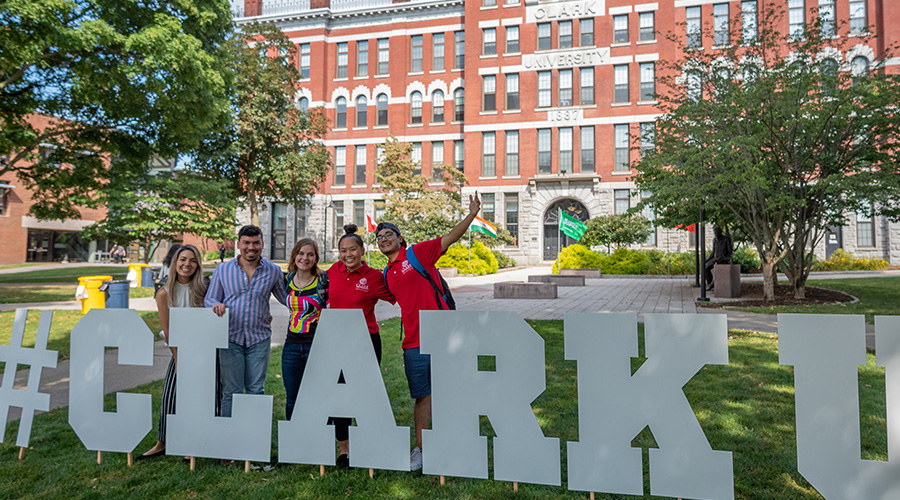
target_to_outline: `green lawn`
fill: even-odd
[[[842,291],[850,294],[858,298],[859,302],[845,304],[757,307],[739,309],[750,312],[770,314],[785,313],[832,314],[865,314],[867,322],[872,323],[874,315],[900,315],[900,277],[875,277],[873,278],[856,278],[808,281],[808,285]]]
[[[126,468],[123,454],[106,454],[102,465],[95,464],[96,454],[85,450],[67,423],[67,410],[62,409],[37,416],[25,461],[16,461],[15,434],[17,424],[8,425],[5,443],[0,444],[0,473],[5,483],[0,498],[214,498],[219,497],[329,499],[587,499],[587,494],[556,487],[521,484],[516,495],[509,483],[447,477],[447,485],[439,486],[438,478],[417,473],[377,471],[376,479],[370,480],[365,470],[336,471],[333,467],[320,479],[316,465],[281,465],[273,471],[244,474],[239,466],[224,466],[211,459],[198,459],[198,470],[190,472],[177,456],[139,462],[131,469]],[[713,449],[733,451],[736,498],[746,500],[822,499],[797,472],[792,368],[778,365],[776,335],[731,331],[729,340],[730,366],[707,366],[684,389]],[[560,437],[562,477],[566,477],[566,441],[577,440],[576,363],[564,360],[562,321],[530,322],[546,341],[547,390],[533,404],[546,436]],[[887,460],[883,370],[875,366],[872,354],[859,374],[864,459]],[[387,321],[382,332],[385,353],[382,369],[397,421],[401,425],[412,426],[411,406],[401,365],[398,320]],[[284,417],[284,391],[280,375],[280,348],[273,352],[265,392],[274,395],[273,458],[277,457],[277,420]],[[634,442],[644,449],[645,490],[648,483],[647,447],[653,446],[652,436],[645,431]],[[154,395],[154,423],[157,416],[161,381],[133,390]],[[138,447],[137,453],[148,449],[155,440],[155,427]],[[655,498],[648,495],[641,497],[598,494],[597,499]],[[482,419],[482,434],[493,436],[486,419]],[[115,407],[115,395],[106,397],[107,411]]]
[[[106,275],[111,275],[115,279],[125,279],[128,271],[128,265],[100,265],[94,266],[74,267],[35,271],[25,271],[16,273],[4,274],[0,274],[0,283],[77,283],[80,276]]]
[[[23,286],[0,286],[0,304],[42,302],[75,301],[74,295],[77,285],[73,284],[71,285],[45,285]],[[151,297],[154,295],[154,288],[131,288],[129,292],[130,298]]]

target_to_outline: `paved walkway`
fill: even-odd
[[[493,299],[493,283],[505,281],[526,281],[529,275],[549,274],[550,267],[529,267],[502,271],[494,275],[467,277],[455,277],[448,280],[460,310],[492,310],[515,311],[526,319],[561,319],[569,312],[635,312],[641,322],[645,313],[684,313],[723,314],[722,310],[695,307],[695,300],[699,295],[699,289],[691,286],[692,277],[663,278],[643,277],[588,279],[585,287],[559,287],[557,300]],[[107,350],[105,356],[105,392],[110,393],[124,390],[164,378],[170,354],[163,342],[156,342],[153,367],[141,367],[118,364],[116,350]],[[69,361],[59,361],[57,368],[43,370],[41,392],[51,393],[51,409],[68,406],[68,389]],[[728,328],[770,332],[777,332],[776,316],[735,311],[723,311],[728,315]],[[287,309],[272,299],[271,306],[273,317],[273,347],[283,345],[288,319]],[[13,310],[17,307],[36,309],[80,309],[80,303],[76,301],[0,305],[0,310]],[[900,271],[829,273],[825,275],[814,273],[813,277],[842,278],[870,276],[900,276]],[[380,301],[376,309],[376,316],[381,320],[399,316],[400,308]],[[137,310],[157,310],[153,298],[130,299],[130,307]],[[25,387],[29,370],[20,370],[16,377],[16,388]],[[867,325],[867,347],[874,349],[873,326]],[[9,420],[19,419],[18,408],[11,408]],[[749,280],[760,279],[750,275]]]

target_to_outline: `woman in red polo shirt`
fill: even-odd
[[[385,284],[382,272],[368,266],[364,260],[365,252],[364,242],[360,236],[356,234],[357,228],[355,224],[344,225],[345,233],[339,241],[339,260],[328,269],[328,309],[362,309],[365,318],[377,360],[380,366],[382,355],[382,348],[379,327],[373,311],[379,299],[387,301],[393,304],[395,300]],[[349,429],[350,419],[338,417],[335,421],[336,436],[339,442],[340,454],[336,462],[339,467],[349,467]]]

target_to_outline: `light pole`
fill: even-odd
[[[329,246],[328,241],[327,225],[328,219],[328,209],[334,207],[332,195],[328,194],[325,197],[325,203],[323,204],[324,220],[323,245],[323,260],[327,261],[327,254]]]

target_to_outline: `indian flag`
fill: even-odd
[[[481,218],[476,216],[471,224],[469,229],[472,231],[481,233],[492,237],[497,238],[497,228],[487,221]]]

